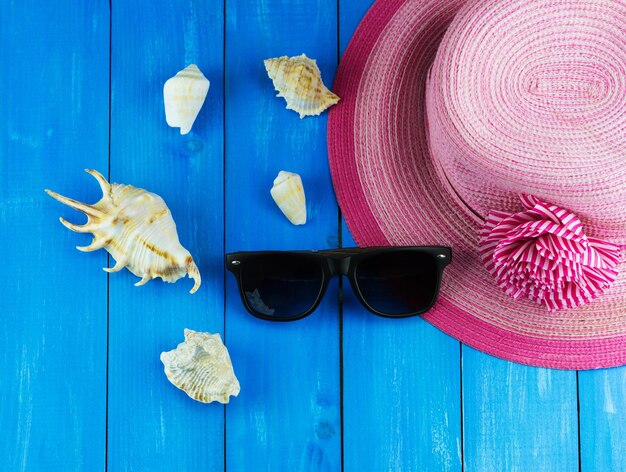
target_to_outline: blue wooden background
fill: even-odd
[[[326,82],[331,83],[340,55],[372,0],[236,0],[74,1],[0,0],[0,244],[2,311],[0,318],[0,471],[191,471],[626,471],[626,368],[586,372],[558,371],[533,368],[495,359],[460,344],[418,318],[391,320],[376,317],[360,308],[349,288],[341,299],[337,280],[319,309],[307,319],[287,324],[263,322],[246,314],[223,264],[224,251],[297,248],[320,249],[354,244],[338,212],[328,171],[325,132],[328,116],[300,120],[276,95],[263,67],[263,58],[303,53],[317,59]],[[73,248],[90,240],[59,225],[59,215],[78,223],[85,218],[43,194],[45,187],[89,203],[99,199],[99,188],[83,168],[96,168],[115,181],[146,188],[161,195],[174,213],[181,240],[199,264],[204,284],[192,297],[188,278],[170,286],[158,280],[137,289],[129,271],[109,275],[100,270],[111,262],[104,250],[84,255]],[[166,381],[158,355],[182,341],[184,328],[223,333],[243,389],[228,405],[196,403]],[[212,82],[208,97],[191,134],[183,136],[165,124],[161,87],[167,78],[194,61]],[[268,191],[279,169],[301,173],[307,191],[309,222],[303,227],[292,227],[273,204]]]

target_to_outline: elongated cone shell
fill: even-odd
[[[284,56],[265,60],[264,64],[269,76],[272,80],[275,88],[278,92],[277,96],[285,98],[287,104],[286,108],[296,111],[300,117],[318,115],[324,110],[338,102],[340,98],[329,90],[322,81],[320,71],[315,61],[303,54],[299,56],[290,57]]]
[[[210,83],[195,64],[191,64],[171,78],[166,81],[163,88],[166,119],[168,125],[172,127],[179,127],[181,135],[189,133],[196,118],[205,100],[209,89]]]
[[[306,223],[307,218],[305,194],[301,178],[298,174],[284,171],[280,171],[278,175],[274,181],[272,189],[270,191],[272,197],[280,209],[293,225],[302,225]]]
[[[238,395],[240,391],[240,384],[234,373],[229,354],[219,334],[205,333],[184,329],[185,341],[179,344],[176,349],[168,352],[162,352],[160,358],[164,366],[165,373],[169,381],[174,385],[184,391],[195,400],[206,403],[217,401],[221,403],[229,403],[229,397]]]
[[[168,282],[174,282],[187,274],[196,282],[189,293],[193,293],[199,288],[201,281],[200,273],[190,254],[179,242],[175,223],[167,206],[161,197],[145,190],[128,185],[118,184],[109,184],[101,174],[94,170],[85,170],[96,178],[103,192],[103,198],[93,205],[88,205],[47,190],[48,194],[60,202],[86,214],[89,221],[84,225],[75,225],[60,217],[61,223],[72,231],[83,233],[91,233],[95,236],[91,244],[77,249],[87,252],[103,248],[112,255],[116,262],[114,268],[104,268],[108,272],[116,272],[125,267],[131,272],[142,279],[134,285],[140,286],[155,278],[159,277]]]

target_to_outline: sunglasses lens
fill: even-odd
[[[435,259],[433,255],[416,251],[399,251],[369,257],[361,261],[356,268],[355,277],[360,291],[363,298],[368,305],[377,311],[388,315],[399,316],[423,311],[427,309],[432,303],[437,291],[438,273]]]
[[[266,318],[287,319],[297,317],[305,312],[315,304],[323,285],[323,269],[315,259],[294,254],[263,254],[246,260],[242,267],[241,278],[241,286],[249,308],[256,314]]]

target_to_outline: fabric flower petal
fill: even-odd
[[[500,211],[493,211],[487,216],[480,235],[482,261],[504,292],[516,299],[525,297],[544,305],[549,310],[572,308],[586,304],[601,294],[614,282],[618,274],[617,267],[621,256],[619,245],[584,235],[582,223],[574,213],[555,205],[548,205],[532,195],[520,195],[525,210],[511,215]]]

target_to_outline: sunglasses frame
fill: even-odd
[[[256,251],[231,253],[226,255],[226,268],[233,273],[236,279],[240,297],[247,311],[256,318],[272,321],[295,321],[306,317],[318,308],[325,294],[332,277],[336,275],[345,275],[348,279],[355,295],[361,304],[369,311],[376,315],[387,318],[402,318],[414,316],[427,312],[434,304],[438,298],[442,275],[445,268],[452,260],[452,248],[441,246],[407,246],[405,247],[386,247],[344,248],[331,250],[307,251]],[[247,261],[259,255],[270,255],[272,254],[292,254],[309,258],[315,260],[322,270],[322,278],[320,290],[315,301],[310,308],[301,314],[286,318],[278,318],[254,312],[249,305],[243,289],[242,278],[242,270]],[[434,295],[429,305],[422,310],[396,315],[380,312],[369,305],[364,298],[356,280],[356,273],[359,263],[365,259],[376,255],[394,252],[406,252],[418,252],[432,255],[436,265],[437,279]]]

